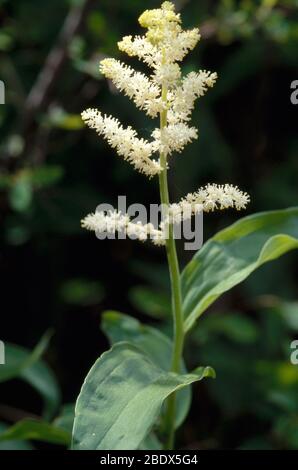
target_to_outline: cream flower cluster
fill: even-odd
[[[116,151],[118,155],[123,156],[125,160],[129,161],[136,169],[150,177],[155,175],[162,170],[159,162],[150,158],[156,147],[156,142],[151,143],[142,138],[138,138],[135,130],[130,127],[124,128],[117,119],[109,116],[103,115],[96,109],[88,109],[82,113],[82,118],[88,126],[96,130],[98,134],[103,136]]]
[[[170,155],[175,152],[181,152],[188,143],[197,138],[197,129],[187,125],[196,99],[204,95],[209,87],[213,86],[217,77],[215,73],[203,71],[193,72],[182,78],[179,63],[188,52],[194,48],[200,38],[199,30],[196,28],[186,31],[182,29],[180,14],[176,13],[173,3],[167,1],[162,4],[160,9],[147,10],[139,17],[139,22],[142,27],[147,28],[145,36],[126,36],[118,44],[120,50],[125,52],[130,56],[136,56],[143,61],[153,69],[150,77],[117,60],[110,58],[102,60],[100,64],[100,71],[105,77],[113,82],[117,89],[126,94],[135,104],[140,109],[145,111],[150,118],[155,118],[164,111],[167,115],[167,126],[163,129],[156,128],[152,133],[152,142],[137,138],[136,133],[131,127],[124,129],[115,118],[108,117],[93,109],[88,109],[82,113],[82,117],[88,126],[97,130],[117,152],[133,165],[135,169],[150,177],[160,173],[162,169],[158,162],[151,157],[154,152],[161,152],[166,155]],[[163,90],[168,92],[163,94]]]
[[[124,92],[129,98],[133,100],[136,106],[140,109],[144,109],[150,117],[154,118],[162,111],[163,107],[162,101],[160,95],[160,89],[156,84],[152,83],[148,77],[141,72],[137,72],[132,68],[115,59],[103,59],[100,64],[100,72],[108,78],[111,79],[114,84],[119,90]]]
[[[212,73],[207,71],[201,71],[198,73],[194,72],[190,72],[187,76],[183,78],[181,86],[177,88],[169,93],[169,99],[170,105],[167,117],[170,124],[176,123],[182,121],[189,121],[191,117],[191,113],[194,108],[194,106],[196,99],[203,96],[207,91],[209,87],[213,87],[217,78],[216,72]]]
[[[155,129],[152,134],[155,140],[155,144],[159,151],[168,155],[170,155],[174,152],[180,153],[184,148],[186,144],[197,138],[198,134],[196,128],[190,127],[183,123],[178,123],[176,124],[172,124],[162,129]]]
[[[175,12],[175,8],[173,3],[167,1],[162,4],[160,9],[147,10],[140,16],[139,21],[140,25],[148,30],[145,36],[132,38],[132,36],[126,36],[118,44],[119,49],[131,56],[136,56],[156,70],[162,63],[172,63],[183,60],[187,53],[195,47],[200,38],[198,27],[190,30],[184,31],[181,26],[181,16]]]
[[[149,177],[157,175],[168,168],[168,157],[175,152],[180,153],[186,145],[198,137],[198,130],[189,124],[196,100],[204,95],[216,82],[217,74],[204,70],[189,73],[183,77],[178,63],[195,47],[200,38],[199,29],[182,30],[180,14],[176,13],[173,3],[165,1],[159,9],[147,10],[139,17],[139,24],[148,30],[144,36],[125,36],[118,44],[119,49],[130,56],[139,58],[152,69],[148,76],[117,60],[108,58],[101,61],[100,68],[101,73],[114,84],[117,89],[127,95],[139,109],[143,110],[152,118],[161,117],[161,125],[153,130],[150,141],[138,137],[136,131],[130,126],[124,128],[116,118],[104,114],[95,109],[88,109],[82,113],[82,118],[88,126],[96,130],[114,149],[138,171]],[[82,222],[82,227],[92,230],[107,233],[119,232],[134,236],[142,241],[151,238],[155,245],[164,245],[168,235],[169,224],[179,223],[202,211],[208,212],[217,209],[234,208],[238,210],[245,208],[250,199],[248,194],[241,192],[238,188],[228,184],[223,185],[209,184],[194,193],[189,194],[178,203],[170,204],[157,230],[152,224],[132,223],[128,216],[116,211],[111,211],[107,214],[98,212],[88,215]],[[160,153],[163,164],[160,163],[161,157],[154,159],[154,153]]]
[[[234,208],[237,210],[245,209],[250,200],[249,194],[240,191],[238,187],[228,184],[222,185],[208,184],[192,194],[190,193],[178,203],[174,203],[169,205],[168,213],[164,222],[165,224],[172,223],[180,223],[184,220],[189,219],[193,215],[203,211],[208,212],[213,211],[217,209],[222,210],[230,208]]]
[[[181,204],[187,203],[185,204],[201,205],[203,210],[207,212],[213,211],[217,209],[221,210],[229,208],[234,208],[237,210],[245,209],[250,200],[248,193],[243,192],[236,186],[229,184],[222,185],[212,184],[207,184],[206,186],[193,193],[189,193],[181,202]]]
[[[248,194],[239,190],[237,186],[233,186],[228,184],[223,185],[209,184],[201,188],[196,192],[190,193],[178,203],[170,204],[163,215],[163,219],[159,225],[159,229],[156,229],[152,223],[143,224],[140,222],[135,223],[131,221],[128,215],[115,210],[107,213],[101,212],[91,213],[84,218],[81,223],[83,228],[100,233],[105,233],[114,234],[118,232],[142,241],[149,239],[157,246],[164,246],[169,235],[168,224],[178,224],[192,217],[192,215],[202,212],[209,212],[218,209],[222,210],[228,208],[245,209],[250,200]]]
[[[124,234],[129,237],[133,237],[143,242],[148,239],[151,239],[153,243],[158,246],[165,244],[165,237],[163,231],[156,229],[153,224],[149,223],[147,224],[143,224],[139,221],[135,223],[130,221],[129,216],[118,211],[109,211],[108,214],[101,212],[92,213],[86,216],[81,222],[82,227],[95,232],[100,233],[115,234],[116,232]]]

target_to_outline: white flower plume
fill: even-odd
[[[179,203],[173,203],[169,205],[167,216],[161,225],[161,229],[170,223],[177,224],[192,217],[192,215],[202,212],[208,212],[216,210],[222,210],[230,208],[234,208],[237,210],[245,209],[250,200],[249,194],[240,191],[238,187],[228,184],[222,185],[212,184],[208,184],[204,187],[200,188],[196,192],[187,194],[187,197],[181,199]]]
[[[155,150],[155,142],[151,143],[142,138],[138,138],[135,130],[130,127],[125,128],[120,124],[118,120],[112,117],[104,115],[104,117],[97,109],[88,109],[82,113],[82,118],[90,128],[94,129],[107,140],[111,147],[117,151],[118,155],[123,156],[125,160],[129,161],[136,169],[150,177],[159,173],[162,169],[160,165],[157,161],[150,159],[151,155]]]
[[[169,100],[170,108],[168,112],[168,119],[169,123],[173,123],[190,120],[190,116],[197,98],[202,97],[207,92],[208,88],[213,87],[217,78],[217,74],[203,70],[198,73],[194,72],[191,72],[183,78],[181,86],[177,87],[171,92],[169,94]]]
[[[203,211],[206,212],[231,208],[238,210],[245,209],[250,200],[248,193],[240,191],[238,187],[228,184],[222,185],[212,184],[208,184],[193,193],[188,194],[177,203],[170,204],[164,214],[157,230],[152,223],[143,224],[140,222],[131,222],[130,218],[128,215],[116,210],[106,212],[97,212],[87,215],[81,222],[82,227],[97,233],[104,233],[111,234],[120,233],[137,239],[143,241],[150,239],[156,246],[164,246],[169,236],[169,224],[179,224],[184,221],[190,219],[192,215],[197,214]]]
[[[193,193],[189,193],[179,204],[189,204],[201,206],[204,211],[207,212],[213,211],[217,209],[221,210],[229,208],[234,208],[237,210],[245,209],[250,200],[250,196],[246,193],[241,191],[238,187],[230,184],[221,185],[213,184],[207,184],[206,186]]]
[[[186,54],[195,47],[200,38],[199,30],[196,28],[184,31],[181,26],[181,16],[175,12],[175,7],[173,3],[167,1],[162,4],[160,9],[147,10],[140,16],[139,21],[141,26],[148,29],[145,37],[150,45],[151,43],[158,50],[159,54],[155,54],[155,56],[149,65],[157,67],[165,58],[161,51],[166,51],[166,63],[173,63],[177,61],[182,61]]]
[[[139,24],[148,30],[144,36],[125,36],[118,44],[119,49],[125,52],[130,56],[136,56],[152,68],[152,74],[148,76],[113,58],[107,58],[101,61],[100,70],[102,74],[113,82],[117,89],[126,94],[135,104],[140,109],[145,111],[148,116],[155,118],[163,113],[167,115],[166,122],[161,131],[158,127],[152,133],[153,142],[137,137],[137,133],[130,127],[124,129],[117,119],[104,115],[93,109],[88,109],[82,113],[83,120],[105,138],[112,147],[139,171],[150,177],[156,175],[163,170],[159,162],[150,158],[154,152],[162,152],[168,156],[175,152],[180,153],[188,143],[197,138],[197,130],[193,127],[186,125],[189,120],[196,99],[204,95],[209,87],[213,86],[217,77],[216,73],[204,71],[189,73],[186,77],[182,77],[179,63],[190,50],[194,48],[200,38],[199,30],[195,28],[190,30],[182,30],[180,14],[176,13],[173,3],[165,1],[159,9],[146,10],[139,18]],[[168,90],[165,95],[162,90]]]
[[[129,216],[118,211],[109,211],[107,214],[103,212],[97,212],[87,215],[81,222],[82,227],[95,232],[100,233],[115,234],[118,232],[137,239],[142,242],[150,238],[154,245],[160,246],[165,244],[164,232],[155,228],[152,223],[144,224],[140,222],[135,223],[130,221]]]
[[[134,38],[130,35],[129,35],[122,38],[122,40],[118,42],[118,47],[120,51],[125,52],[129,56],[133,57],[136,56],[141,60],[148,65],[152,67],[156,66],[157,64],[161,62],[161,52],[152,44],[148,41],[146,37],[142,36],[135,36]]]
[[[146,111],[149,116],[155,117],[162,111],[163,107],[160,95],[160,89],[158,86],[151,82],[149,78],[141,72],[137,72],[132,68],[124,64],[117,60],[111,58],[102,60],[100,64],[100,72],[108,78],[111,79],[114,84],[119,90],[124,92],[129,98],[133,100],[137,107]]]

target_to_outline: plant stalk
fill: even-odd
[[[168,237],[166,241],[166,248],[171,284],[172,305],[173,319],[173,346],[171,366],[171,371],[179,374],[183,351],[184,335],[181,291],[180,280],[180,274],[174,235],[173,225],[169,223],[168,232]],[[166,405],[166,409],[164,422],[164,426],[166,437],[163,449],[172,450],[174,447],[176,409],[176,393],[172,393],[167,400]],[[169,206],[169,197],[167,173],[167,155],[161,152],[160,155],[160,163],[163,169],[159,176],[160,198],[163,205]],[[160,114],[160,130],[167,126],[167,110],[165,109]],[[162,88],[162,99],[166,104],[167,100],[167,89],[164,85]]]

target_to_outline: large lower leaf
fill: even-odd
[[[155,363],[159,364],[161,368],[168,370],[171,363],[171,352],[172,344],[169,338],[164,334],[155,328],[143,324],[136,319],[128,315],[115,311],[110,310],[104,312],[102,315],[101,327],[109,339],[110,343],[112,344],[123,341],[131,342],[136,345],[139,349],[143,350],[150,359]]]
[[[98,359],[87,376],[76,404],[73,434],[73,448],[84,450],[133,450],[138,448],[148,434],[160,411],[163,402],[170,394],[192,383],[212,374],[212,370],[208,367],[195,374],[176,374],[163,370],[155,364],[137,347],[125,342],[120,342],[115,345]]]
[[[290,208],[290,209],[258,213],[244,218],[218,233],[203,245],[186,267],[182,275],[183,304],[185,319],[185,331],[189,330],[200,315],[222,294],[248,277],[252,272],[265,263],[275,259],[285,253],[298,247],[298,208]]]
[[[144,325],[134,318],[116,311],[107,311],[103,313],[102,328],[112,344],[122,341],[130,342],[134,344],[140,349],[156,364],[168,372],[171,363],[172,347],[172,343],[169,338],[158,330],[147,325]],[[177,399],[176,428],[181,425],[188,413],[191,402],[191,387],[187,387],[177,393]],[[186,369],[183,362],[181,368],[182,372],[186,374]]]

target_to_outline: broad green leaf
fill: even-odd
[[[197,319],[219,296],[244,280],[255,270],[266,262],[273,260],[285,253],[298,247],[298,207],[289,209],[259,213],[244,218],[218,233],[203,245],[186,267],[182,275],[183,304],[185,319],[185,330],[188,331],[193,325]]]
[[[73,448],[83,450],[133,450],[138,448],[151,429],[160,411],[164,400],[172,393],[206,376],[209,372],[204,369],[201,375],[191,374],[177,374],[165,371],[152,362],[140,349],[133,345],[125,342],[119,342],[101,356],[94,364],[86,378],[76,404],[73,434]]]
[[[43,415],[45,419],[50,419],[55,413],[60,401],[60,391],[56,380],[52,372],[44,362],[40,358],[47,347],[51,334],[50,332],[45,334],[33,351],[31,352],[24,348],[16,345],[6,344],[5,347],[6,363],[0,367],[0,383],[4,381],[16,378],[22,379],[28,383],[40,393],[44,401],[44,408]]]
[[[0,434],[0,442],[15,440],[34,440],[41,441],[68,446],[71,440],[71,434],[68,432],[43,421],[34,420],[30,419],[25,419],[20,421],[6,430]]]
[[[169,338],[158,330],[150,326],[141,324],[138,320],[134,318],[116,311],[107,311],[103,313],[102,326],[103,330],[110,340],[111,345],[121,341],[126,341],[134,344],[140,349],[157,365],[167,371],[170,369],[172,350],[172,343]],[[181,425],[188,413],[191,402],[191,391],[190,387],[186,387],[177,394],[177,405],[176,428]],[[182,363],[182,372],[186,374],[186,368]]]
[[[102,321],[101,325],[102,329],[109,339],[111,344],[114,344],[121,341],[125,341],[133,343],[140,349],[145,352],[148,357],[162,368],[168,371],[171,361],[171,352],[172,344],[169,338],[157,329],[143,324],[136,319],[128,315],[115,311],[105,311],[102,315]]]

